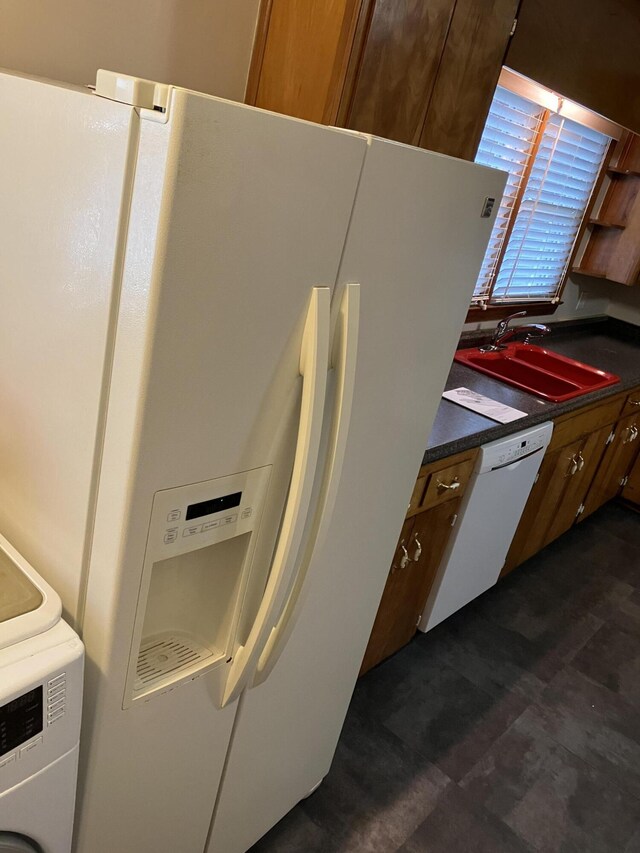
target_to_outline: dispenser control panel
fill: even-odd
[[[261,511],[268,485],[271,465],[236,474],[157,492],[154,498],[150,536],[153,560],[163,559],[203,547],[253,530]]]

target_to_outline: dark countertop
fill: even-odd
[[[553,403],[543,400],[454,362],[444,390],[466,387],[522,411],[527,412],[528,416],[507,424],[500,424],[446,400],[442,399],[427,444],[423,464],[466,450],[505,436],[640,385],[640,328],[611,318],[597,318],[587,321],[550,324],[553,332],[540,343],[546,348],[620,376],[621,382],[603,390],[583,395],[563,403]],[[465,335],[461,345],[465,346],[473,340],[473,335]],[[474,344],[482,343],[476,332]]]

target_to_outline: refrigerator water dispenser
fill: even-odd
[[[195,674],[230,660],[234,652],[239,617],[254,559],[258,529],[270,475],[271,465],[229,476],[157,492],[154,497],[129,665],[124,706],[192,678]]]

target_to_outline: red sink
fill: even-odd
[[[456,361],[537,396],[555,402],[560,402],[616,384],[620,381],[619,377],[537,346],[519,343],[512,343],[497,352],[481,352],[478,348],[457,350],[455,357]]]

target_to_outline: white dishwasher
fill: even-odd
[[[477,462],[459,512],[456,528],[449,542],[429,600],[418,626],[425,633],[495,584],[503,567],[512,540],[552,434],[553,424],[549,422],[487,444],[480,448]]]

